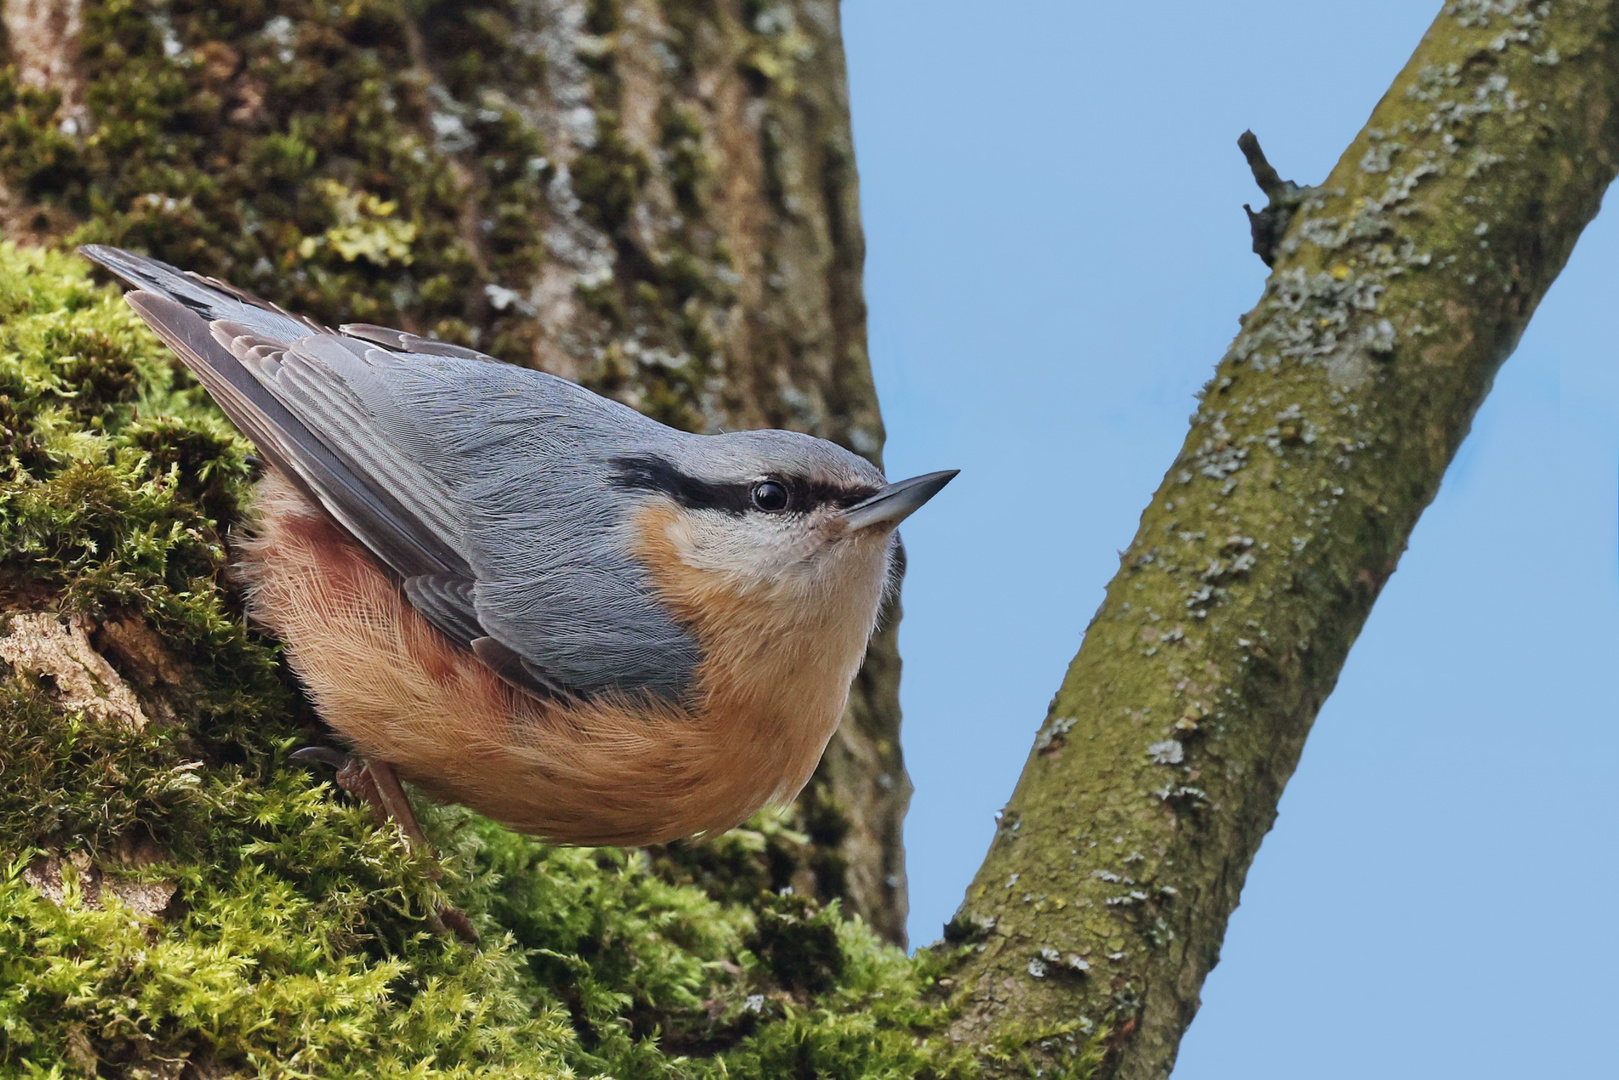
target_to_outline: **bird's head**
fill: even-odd
[[[678,581],[676,605],[699,616],[723,597],[807,626],[833,616],[840,623],[852,618],[868,632],[892,573],[896,526],[946,485],[956,471],[936,472],[890,485],[874,465],[831,442],[787,431],[751,431],[689,438],[663,453],[625,454],[612,460],[614,486],[646,497],[638,516],[645,558],[667,592]]]

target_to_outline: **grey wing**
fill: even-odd
[[[244,337],[232,341],[231,351],[343,457],[406,503],[418,520],[456,545],[473,571],[469,578],[423,577],[404,582],[413,605],[509,681],[539,694],[592,693],[610,689],[642,689],[671,699],[685,696],[700,655],[695,641],[658,600],[642,566],[629,553],[618,525],[622,512],[593,453],[619,440],[656,438],[659,427],[629,409],[551,376],[506,365],[471,362],[457,355],[397,354],[344,337],[311,334],[280,350]],[[229,324],[218,324],[216,334],[231,333]]]
[[[397,575],[408,602],[434,625],[516,686],[542,696],[635,687],[673,695],[683,691],[698,659],[696,646],[656,600],[641,571],[618,550],[600,546],[604,530],[571,519],[577,489],[548,506],[539,476],[557,475],[556,458],[582,441],[552,432],[584,425],[615,430],[652,423],[633,411],[552,377],[490,361],[481,354],[380,327],[354,326],[352,336],[333,334],[242,292],[118,249],[90,247],[83,252],[141,288],[127,299],[183,360],[263,455]],[[508,510],[531,518],[536,546],[561,553],[550,565],[529,576],[501,556],[514,521],[479,517],[490,487],[509,489],[516,478],[517,498],[497,500]],[[457,483],[479,488],[460,500],[452,489]]]
[[[426,338],[403,331],[371,324],[343,324],[339,329],[346,336],[363,340],[386,348],[395,352],[454,357],[492,363],[501,363],[494,358],[473,349],[434,339]]]
[[[129,303],[183,361],[263,456],[401,578],[406,597],[436,628],[464,646],[484,634],[472,604],[474,573],[456,547],[453,527],[440,512],[430,524],[417,507],[408,506],[370,471],[388,454],[385,445],[355,453],[352,447],[335,446],[316,432],[331,425],[336,409],[360,407],[336,387],[334,408],[312,413],[292,407],[265,380],[265,371],[274,372],[284,349],[278,340],[295,340],[323,332],[317,323],[287,313],[243,291],[119,249],[89,245],[82,253],[140,288],[126,296]],[[549,693],[553,688],[537,684],[531,688]]]
[[[216,338],[213,328],[192,309],[164,295],[142,290],[128,295],[129,303],[184,361],[228,415],[270,461],[401,577],[438,573],[470,575],[470,568],[453,547],[426,529],[389,491],[370,483],[259,382]]]

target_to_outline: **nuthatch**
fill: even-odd
[[[641,845],[732,828],[764,804],[791,799],[808,780],[839,719],[893,573],[894,528],[956,475],[947,470],[889,485],[874,465],[827,441],[787,431],[685,434],[555,376],[500,363],[470,349],[368,324],[329,330],[234,288],[119,249],[92,246],[82,252],[137,287],[126,300],[187,365],[270,465],[257,491],[256,525],[241,554],[252,616],[278,635],[323,718],[364,758],[371,795],[420,837],[397,777],[521,831],[569,844]]]

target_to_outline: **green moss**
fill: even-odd
[[[587,217],[607,232],[616,232],[627,224],[631,208],[650,171],[650,166],[642,155],[626,144],[618,132],[615,119],[605,111],[597,113],[599,133],[592,151],[580,155],[573,166],[574,189],[583,201]]]
[[[500,99],[453,111],[426,91],[403,8],[374,0],[346,4],[229,2],[161,6],[116,0],[86,7],[82,43],[89,137],[63,135],[54,121],[56,96],[19,87],[15,65],[0,68],[0,173],[21,194],[64,210],[85,222],[76,238],[129,245],[261,291],[327,321],[372,320],[483,342],[517,360],[528,359],[519,314],[484,310],[484,285],[521,286],[521,276],[544,258],[538,244],[544,145]],[[442,76],[451,87],[474,86],[485,69],[535,74],[538,61],[513,45],[504,3],[424,5],[417,32],[447,56]],[[489,225],[478,251],[470,247],[459,225],[468,206]],[[429,139],[436,116],[460,125],[441,139]]]
[[[328,323],[371,320],[470,344],[513,362],[534,363],[539,328],[525,297],[536,269],[552,260],[542,237],[572,213],[611,240],[617,257],[608,279],[579,286],[587,308],[602,320],[583,335],[581,376],[595,389],[623,395],[664,422],[695,429],[711,423],[702,403],[721,348],[711,330],[731,304],[725,254],[702,222],[707,167],[696,120],[671,100],[660,108],[658,162],[629,143],[618,130],[618,4],[599,0],[587,8],[587,27],[601,44],[586,60],[599,135],[569,161],[572,190],[556,208],[547,195],[557,167],[519,107],[545,77],[545,60],[531,41],[532,16],[510,0],[409,5],[372,0],[341,4],[239,0],[205,4],[112,0],[86,7],[81,45],[87,134],[65,135],[57,122],[58,95],[22,87],[15,63],[0,68],[0,176],[13,191],[51,211],[50,224],[79,222],[67,239],[125,245],[228,280]],[[627,235],[633,209],[645,206],[655,173],[685,219],[662,221],[653,247]],[[644,350],[628,360],[605,355],[626,341]]]
[[[688,107],[668,100],[659,112],[660,145],[666,155],[670,186],[680,210],[687,213],[699,212],[700,207],[699,185],[712,173],[701,143],[702,133],[701,126]]]
[[[837,934],[835,911],[817,909],[812,900],[789,893],[773,896],[771,902],[760,909],[754,936],[749,944],[783,988],[815,994],[834,988],[843,972],[843,959]]]
[[[51,680],[16,670],[0,685],[0,1075],[174,1076],[181,1066],[270,1077],[481,1077],[964,1076],[969,1067],[930,1036],[945,1014],[924,995],[934,976],[831,908],[781,893],[805,838],[770,818],[706,844],[670,845],[652,852],[548,848],[453,807],[427,808],[423,819],[441,855],[412,855],[346,796],[284,757],[316,724],[279,663],[275,644],[246,629],[228,576],[229,536],[252,476],[243,444],[110,289],[93,287],[79,259],[0,245],[0,591],[9,610],[74,613],[156,718],[139,732],[66,706]],[[172,673],[153,680],[105,635],[129,622],[153,628]],[[484,934],[477,949],[430,931],[427,915],[445,901],[465,910]],[[145,915],[117,899],[113,882],[146,882],[172,898]],[[40,888],[42,867],[60,874],[59,896]]]

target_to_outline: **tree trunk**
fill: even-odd
[[[1298,191],[1269,171],[1251,138],[1243,140],[1272,203],[1255,223],[1256,246],[1275,264],[1264,293],[1203,392],[1186,441],[1149,506],[1055,699],[985,861],[947,935],[961,945],[951,975],[964,1005],[950,1032],[965,1044],[1021,1046],[1005,1071],[1075,1060],[1101,1063],[1095,1076],[1166,1077],[1250,865],[1319,708],[1333,687],[1348,651],[1490,386],[1619,167],[1619,3],[1449,3],[1324,184]]]
[[[860,223],[837,8],[835,2],[666,4],[651,0],[314,4],[84,4],[77,0],[4,0],[3,15],[11,66],[3,92],[14,121],[0,147],[0,222],[13,240],[93,239],[137,247],[330,321],[373,321],[438,334],[575,380],[693,431],[784,426],[830,439],[880,462],[883,432],[866,356]],[[906,907],[901,822],[910,791],[900,757],[896,610],[874,645],[826,761],[797,807],[792,832],[771,831],[770,883],[844,901],[890,939],[903,942]],[[688,843],[673,863],[703,861]]]
[[[804,895],[843,896],[892,939],[903,921],[897,825],[907,791],[897,754],[893,631],[880,638],[838,738],[797,819],[643,853],[551,849],[448,807],[424,816],[441,858],[409,853],[351,803],[285,761],[315,722],[267,642],[244,629],[228,580],[228,532],[250,478],[242,445],[122,306],[70,257],[0,245],[0,849],[0,1063],[15,1073],[166,1076],[784,1076],[1166,1076],[1246,872],[1321,701],[1486,391],[1619,167],[1619,2],[1465,2],[1450,4],[1323,186],[1293,189],[1245,143],[1272,203],[1255,220],[1256,245],[1276,270],[1221,365],[1055,700],[992,847],[942,947],[912,961]],[[564,373],[678,424],[794,425],[875,455],[882,435],[862,350],[858,226],[835,6],[804,0],[301,4],[6,0],[0,219],[12,239],[119,241],[222,276],[324,319],[396,323]],[[441,903],[459,906],[484,935],[477,949],[426,930]]]

